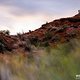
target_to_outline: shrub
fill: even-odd
[[[7,31],[6,29],[5,34],[10,35],[10,31],[8,29]]]
[[[69,26],[65,24],[66,25],[63,25],[64,30],[65,29],[71,27]]]
[[[23,44],[24,46],[24,50],[30,52],[31,52],[32,48],[31,50],[31,43],[29,39],[26,39],[25,43]]]
[[[47,41],[46,40],[43,44],[44,47],[48,47],[49,46],[49,42]]]
[[[21,38],[21,33],[17,33],[17,35],[19,38],[20,40]]]
[[[49,32],[47,32],[46,31],[44,40],[50,40],[52,38],[52,34]]]
[[[3,30],[1,31],[0,32],[1,33],[6,35],[10,35],[10,31],[8,30]]]
[[[54,35],[56,36],[53,36],[51,40],[52,42],[56,42],[60,41],[60,36],[58,35]]]
[[[33,31],[29,30],[29,34],[30,33]]]
[[[39,44],[39,40],[37,36],[35,36],[28,39],[30,40],[30,41],[32,45],[38,46],[37,45]]]
[[[0,52],[3,53],[4,53],[5,49],[6,51],[4,43],[0,40]]]

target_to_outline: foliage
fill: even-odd
[[[42,46],[46,47],[50,46],[48,41],[46,41],[42,43]]]
[[[5,49],[6,51],[5,47],[6,47],[3,41],[1,39],[0,41],[0,52],[3,53],[4,53]]]
[[[29,39],[32,45],[38,46],[39,42],[39,41],[38,37],[33,37],[29,38]]]
[[[45,39],[46,41],[51,39],[52,37],[51,31],[50,33],[49,31],[45,33]]]
[[[61,38],[60,35],[54,35],[51,40],[51,41],[55,42],[59,42]]]
[[[21,39],[21,33],[17,33],[18,38]]]
[[[10,31],[8,29],[7,31],[6,29],[5,34],[10,35]]]
[[[76,39],[72,39],[70,42],[63,44],[58,44],[57,47],[53,48],[49,47],[41,49],[38,49],[37,53],[31,53],[33,54],[33,58],[32,56],[28,58],[22,55],[16,55],[18,54],[12,55],[6,55],[8,56],[7,60],[7,64],[3,61],[2,63],[0,60],[0,74],[1,80],[3,79],[10,80],[74,80],[76,79],[76,75],[80,74],[80,69],[79,71],[80,67],[80,41]],[[20,52],[16,52],[19,54],[20,54]],[[14,66],[15,64],[15,68]]]
[[[10,35],[10,31],[8,30],[3,30],[1,31],[0,32],[0,33],[8,35]]]
[[[69,26],[65,24],[66,25],[63,25],[64,30],[65,29],[70,27]]]
[[[12,51],[12,49],[9,45],[8,47],[8,44],[5,43],[7,42],[4,42],[1,38],[0,41],[0,52],[3,53],[6,51]]]

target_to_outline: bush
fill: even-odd
[[[3,30],[1,31],[0,32],[1,33],[6,35],[10,35],[10,31],[8,30]]]
[[[52,34],[49,32],[47,32],[46,31],[44,40],[50,40],[52,38]]]
[[[49,42],[47,41],[46,40],[43,44],[44,47],[48,47],[49,46]]]
[[[53,36],[51,40],[52,42],[56,42],[60,41],[60,36],[58,35],[54,35],[56,36]]]
[[[33,45],[37,46],[39,42],[38,36],[37,38],[36,36],[34,37],[29,38],[30,41],[32,45]]]
[[[3,53],[4,53],[5,49],[6,51],[4,43],[0,40],[0,52]]]
[[[21,39],[21,33],[17,33],[18,38]]]
[[[71,27],[65,24],[63,27],[65,29]]]
[[[24,50],[30,52],[31,52],[32,48],[31,50],[31,43],[29,39],[26,39],[26,40],[23,45],[24,45]]]
[[[7,31],[6,29],[5,34],[10,35],[10,31],[8,29]]]

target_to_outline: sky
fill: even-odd
[[[68,17],[73,16],[79,12],[77,12],[80,8],[80,0],[0,0],[0,30],[10,30],[10,33],[13,34],[25,32],[28,32],[30,30],[34,30],[40,27],[41,27],[41,25],[46,23],[47,22],[54,21],[52,20],[57,19],[63,17]]]

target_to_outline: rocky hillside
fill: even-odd
[[[52,44],[53,43],[58,42],[62,42],[69,41],[71,39],[77,37],[75,38],[79,38],[80,34],[80,13],[78,13],[78,14],[72,17],[58,19],[53,21],[49,23],[43,24],[40,28],[35,30],[36,31],[31,31],[28,33],[24,34],[25,37],[26,35],[30,38],[33,38],[31,37],[36,38],[40,41],[43,42],[47,41],[47,42]]]
[[[58,43],[60,43],[69,42],[71,39],[76,38],[80,38],[80,13],[78,13],[78,14],[72,17],[58,19],[53,21],[49,23],[43,24],[40,28],[35,30],[36,31],[30,31],[27,33],[22,34],[18,34],[15,36],[9,35],[1,32],[0,35],[0,52],[4,51],[5,50],[12,51],[14,49],[24,48],[24,50],[26,50],[30,51],[30,48],[31,44],[36,45],[46,45],[44,46],[54,45]]]

